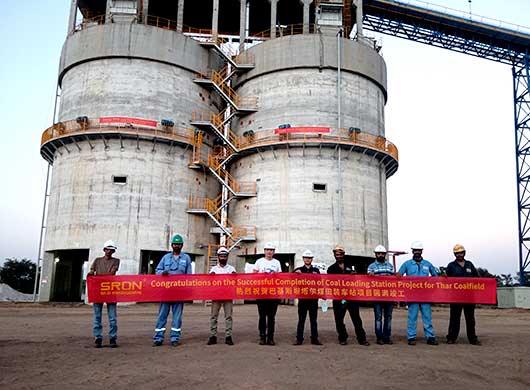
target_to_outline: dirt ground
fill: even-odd
[[[222,344],[207,346],[209,323],[209,308],[198,304],[185,306],[182,344],[173,348],[167,343],[157,348],[152,347],[151,341],[158,305],[150,304],[118,306],[119,348],[94,349],[91,326],[92,308],[85,305],[50,305],[1,303],[0,308],[0,389],[161,389],[165,388],[232,389],[423,389],[427,387],[433,389],[530,389],[530,311],[483,308],[477,310],[477,331],[483,346],[471,346],[463,333],[456,345],[428,346],[423,339],[414,347],[406,345],[406,309],[394,310],[393,325],[394,345],[375,345],[372,310],[366,307],[361,310],[364,326],[372,344],[366,348],[355,343],[351,322],[347,322],[350,345],[339,346],[336,336],[332,311],[319,312],[319,329],[323,347],[308,344],[308,322],[306,326],[306,343],[301,346],[293,346],[297,318],[296,307],[280,306],[277,317],[276,346],[258,346],[257,341],[257,307],[253,305],[237,305],[234,310],[234,347]],[[440,341],[444,340],[449,318],[448,308],[433,309],[434,327]],[[220,339],[223,340],[224,321],[220,321]],[[104,328],[109,329],[105,317]],[[421,328],[417,336],[424,336]]]

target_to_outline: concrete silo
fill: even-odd
[[[374,44],[358,33],[356,40],[348,38],[357,10],[351,1],[271,0],[250,1],[72,0],[68,37],[63,47],[58,80],[60,100],[56,123],[43,133],[41,154],[53,167],[49,197],[39,300],[81,300],[83,263],[100,255],[103,241],[114,238],[122,264],[121,273],[149,273],[169,244],[170,236],[178,232],[185,237],[185,250],[195,258],[196,273],[206,271],[210,249],[220,242],[232,247],[232,258],[240,270],[260,252],[265,241],[275,242],[279,258],[291,267],[305,248],[315,251],[318,262],[331,262],[331,247],[342,242],[351,260],[362,267],[375,244],[387,244],[386,179],[397,170],[397,149],[385,139],[383,110],[386,98],[386,68]]]

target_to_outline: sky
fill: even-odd
[[[399,171],[387,181],[387,194],[389,233],[389,249],[410,251],[410,242],[418,240],[424,243],[424,257],[438,266],[445,265],[453,259],[452,246],[459,242],[466,247],[468,258],[493,273],[515,273],[518,269],[518,238],[512,78],[509,66],[405,40],[366,31],[366,35],[375,36],[383,47],[381,52],[387,64],[388,80],[388,99],[385,112],[387,138],[398,147],[400,156]],[[0,96],[0,129],[4,139],[0,144],[0,180],[2,184],[0,207],[0,261],[6,258],[37,258],[47,164],[41,157],[39,151],[41,133],[53,123],[53,112],[60,50],[65,39],[70,2],[66,0],[26,0],[6,2],[0,30],[3,42],[0,46],[0,83],[3,92]],[[472,17],[479,15],[529,27],[530,0],[472,0],[471,5]],[[468,0],[435,0],[447,7],[468,12],[470,4]]]

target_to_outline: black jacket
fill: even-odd
[[[474,266],[472,262],[465,260],[463,267],[458,264],[456,260],[447,265],[446,272],[447,277],[479,277],[478,273]]]

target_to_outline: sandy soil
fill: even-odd
[[[160,389],[165,388],[236,389],[423,389],[520,389],[530,389],[530,311],[484,308],[477,311],[477,331],[483,346],[470,346],[462,333],[457,345],[427,346],[423,339],[414,347],[406,345],[406,309],[395,310],[393,322],[394,345],[375,345],[372,309],[362,308],[362,317],[372,345],[364,347],[354,343],[352,327],[349,322],[350,344],[342,347],[337,343],[332,311],[318,313],[322,347],[307,344],[308,335],[306,327],[306,343],[301,346],[293,346],[297,316],[295,307],[280,306],[277,318],[276,346],[257,346],[257,309],[255,305],[238,305],[234,311],[234,347],[223,344],[207,346],[209,308],[197,304],[185,306],[182,343],[178,348],[165,344],[157,349],[150,345],[158,307],[152,303],[119,307],[119,348],[94,349],[91,334],[92,310],[90,306],[16,304],[3,302],[0,306],[0,389],[96,389]],[[448,308],[435,308],[433,313],[435,330],[442,342],[447,331]],[[221,321],[220,334],[222,341],[224,325]],[[108,329],[105,317],[104,326]]]

